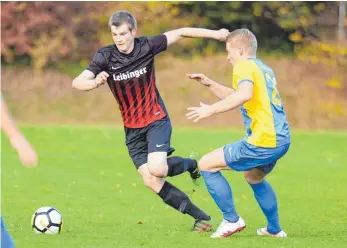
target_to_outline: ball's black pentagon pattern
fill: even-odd
[[[60,233],[62,227],[63,221],[60,222],[62,223],[52,223],[52,220],[49,214],[49,213],[53,211],[57,211],[60,215],[59,211],[54,208],[49,208],[47,211],[43,212],[35,212],[34,217],[32,221],[32,228],[36,230],[41,233],[45,233],[51,226],[54,226],[59,228],[58,233]],[[42,230],[40,229],[35,225],[37,216],[40,216],[38,215],[43,215],[47,216],[48,220],[48,225],[43,229]]]

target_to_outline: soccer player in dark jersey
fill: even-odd
[[[217,31],[197,28],[183,28],[167,32],[161,35],[153,37],[143,37],[135,38],[136,32],[136,20],[128,11],[117,11],[110,17],[109,26],[114,43],[99,50],[85,71],[73,80],[73,87],[79,90],[92,90],[107,82],[109,87],[118,103],[123,120],[129,154],[132,159],[146,186],[161,197],[165,203],[183,213],[192,216],[195,220],[193,230],[198,232],[210,230],[212,227],[209,222],[211,217],[194,205],[186,194],[168,182],[162,179],[168,176],[172,177],[188,171],[194,181],[201,176],[198,169],[196,160],[177,156],[169,157],[174,151],[170,146],[170,141],[172,129],[168,113],[156,86],[156,81],[154,65],[154,57],[161,52],[166,50],[171,44],[185,37],[205,37],[224,41],[229,33],[225,28]]]

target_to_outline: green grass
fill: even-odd
[[[193,221],[190,217],[181,214],[163,204],[159,198],[142,185],[142,181],[133,166],[126,150],[122,128],[94,127],[30,126],[22,129],[38,150],[40,157],[39,167],[35,169],[28,169],[21,166],[6,137],[2,136],[2,213],[9,231],[14,238],[17,247],[34,248],[74,248],[143,247],[147,248],[168,247],[267,247],[345,247],[347,242],[346,203],[347,190],[346,186],[347,176],[347,133],[314,133],[294,132],[292,140],[292,145],[288,153],[279,163],[268,179],[276,190],[279,201],[281,223],[290,238],[281,241],[270,237],[257,237],[254,230],[265,225],[265,220],[254,198],[251,190],[243,178],[242,173],[224,172],[232,186],[237,210],[247,223],[247,228],[241,233],[227,239],[215,240],[209,238],[209,234],[200,234],[189,232]],[[178,129],[174,129],[172,145],[176,148],[176,154],[185,155],[192,151],[198,151],[202,154],[242,137],[243,132],[207,129]],[[63,214],[65,222],[61,235],[51,236],[34,234],[30,227],[31,216],[36,209],[46,205],[54,206]],[[189,194],[194,202],[213,216],[215,227],[221,220],[221,214],[203,186],[197,188],[192,185],[187,174],[169,180]]]

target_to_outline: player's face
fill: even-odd
[[[133,50],[134,44],[134,38],[136,34],[136,30],[134,28],[131,32],[127,23],[125,23],[118,26],[111,25],[111,31],[113,39],[114,42],[120,52],[128,54],[129,53]]]
[[[237,62],[242,58],[243,49],[240,47],[236,45],[238,44],[231,42],[227,42],[226,47],[226,49],[228,53],[228,62],[232,64],[233,65]]]

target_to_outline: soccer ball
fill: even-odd
[[[59,234],[63,225],[63,218],[60,213],[56,209],[52,207],[46,206],[47,207],[42,207],[35,211],[35,212],[32,217],[32,222],[31,220],[32,228],[35,233],[42,234]]]

